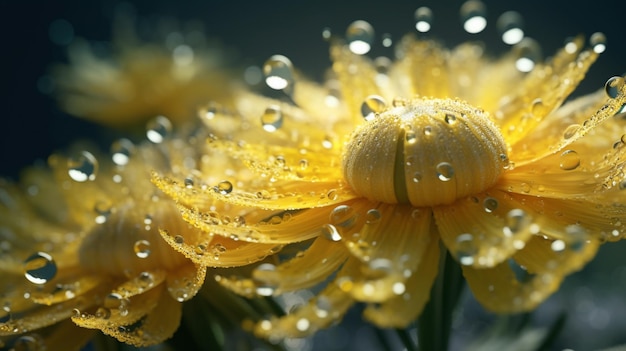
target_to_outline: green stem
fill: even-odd
[[[463,280],[461,268],[442,244],[440,250],[439,272],[431,290],[430,300],[426,305],[419,319],[418,328],[418,345],[420,351],[446,351],[448,348],[448,344],[454,311],[462,290],[464,280]]]

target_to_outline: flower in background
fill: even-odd
[[[446,250],[456,259],[476,299],[490,311],[508,313],[532,310],[556,290],[565,276],[578,270],[594,257],[600,242],[621,240],[626,233],[625,124],[623,116],[626,93],[623,76],[610,78],[604,90],[566,102],[604,47],[603,35],[595,34],[587,48],[582,37],[575,38],[548,60],[540,61],[537,42],[518,32],[506,37],[513,50],[499,59],[488,58],[480,44],[466,42],[450,50],[433,41],[407,36],[396,47],[396,60],[367,58],[374,32],[366,21],[354,21],[343,40],[324,32],[331,44],[332,73],[323,84],[313,83],[294,70],[288,57],[273,55],[263,67],[269,87],[286,92],[287,101],[267,98],[240,89],[235,94],[235,111],[219,107],[219,100],[200,114],[211,131],[206,158],[230,165],[198,170],[196,178],[212,187],[186,187],[183,178],[156,172],[152,181],[179,204],[184,219],[210,237],[221,236],[237,241],[286,246],[286,250],[258,264],[249,277],[226,273],[216,277],[221,284],[245,296],[279,296],[292,290],[313,289],[315,298],[282,317],[271,317],[256,324],[255,334],[275,339],[306,336],[341,319],[353,303],[365,303],[364,317],[381,328],[405,328],[420,315],[430,296]],[[466,31],[481,31],[484,27],[482,12],[468,11]],[[419,32],[428,31],[428,10],[423,8],[416,12]],[[195,255],[193,245],[177,244],[171,238],[167,240],[188,258]],[[219,182],[206,182],[216,176]]]

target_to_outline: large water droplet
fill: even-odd
[[[498,200],[492,197],[486,197],[483,202],[483,207],[485,211],[485,212],[490,213],[494,211],[498,208],[499,203]]]
[[[150,247],[150,242],[146,240],[139,240],[134,243],[133,249],[137,257],[142,258],[148,258],[151,252]]]
[[[521,15],[517,12],[513,11],[508,11],[500,15],[498,19],[496,24],[497,28],[500,33],[503,42],[509,45],[514,45],[520,42],[524,38],[523,23],[523,19]]]
[[[293,67],[291,61],[287,57],[280,55],[273,55],[264,63],[263,70],[266,84],[271,88],[277,90],[281,90],[286,88],[293,83]]]
[[[226,180],[222,181],[217,185],[215,190],[219,193],[223,195],[226,195],[232,192],[233,188],[233,187],[232,183]]]
[[[465,233],[458,236],[455,243],[455,247],[456,255],[459,261],[463,265],[470,265],[474,264],[475,258],[474,256],[476,255],[478,251],[476,246],[474,242],[474,238],[472,234]]]
[[[115,164],[119,166],[124,166],[129,162],[131,154],[134,149],[134,145],[129,139],[123,138],[112,143],[110,151],[111,151],[112,159]]]
[[[266,109],[261,117],[261,123],[264,130],[268,132],[274,132],[282,127],[283,121],[283,115],[281,110],[279,106],[275,105],[269,105]]]
[[[625,83],[625,79],[622,77],[618,76],[614,76],[607,80],[607,81],[604,88],[607,96],[611,98],[617,98],[619,94],[621,89],[623,88]]]
[[[340,234],[335,226],[331,224],[326,224],[321,227],[322,236],[327,239],[334,242],[340,241],[342,239]]]
[[[165,139],[171,132],[173,127],[169,119],[165,116],[159,115],[154,118],[147,123],[146,130],[147,139],[156,144],[162,143]]]
[[[565,150],[560,156],[560,168],[568,171],[576,169],[580,164],[580,157],[576,151],[572,150]]]
[[[350,51],[358,55],[363,55],[370,51],[372,43],[374,39],[374,29],[367,21],[357,20],[349,25],[346,31],[346,37]]]
[[[366,121],[370,121],[374,119],[377,114],[381,112],[386,108],[386,104],[385,100],[381,96],[375,95],[370,95],[366,97],[361,106],[361,112],[363,117]]]
[[[599,32],[595,32],[597,33],[592,34],[590,38],[590,43],[592,47],[594,52],[599,54],[604,52],[606,49],[606,45],[607,41],[606,37],[603,33]]]
[[[50,254],[43,252],[38,252],[28,257],[24,262],[24,271],[25,276],[31,283],[38,284],[45,284],[56,276],[57,270],[57,265]]]
[[[460,9],[461,20],[462,20],[464,29],[469,33],[475,34],[482,32],[485,28],[487,24],[486,14],[486,10],[485,6],[481,1],[475,0],[471,0],[464,2]]]
[[[68,171],[68,175],[75,181],[79,182],[92,181],[96,179],[98,168],[98,162],[96,158],[90,153],[86,151],[79,152],[79,154],[68,159],[67,163]]]
[[[454,176],[454,170],[453,166],[449,163],[445,162],[440,162],[436,167],[437,175],[438,179],[445,182],[446,181],[450,181]]]
[[[433,14],[431,9],[427,7],[421,7],[416,10],[414,15],[415,19],[415,27],[418,32],[423,33],[430,31],[433,21]]]
[[[347,229],[352,227],[356,222],[358,215],[356,211],[352,207],[345,205],[340,205],[333,209],[330,215],[330,223],[336,227],[339,227]]]

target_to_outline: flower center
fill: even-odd
[[[486,190],[495,183],[505,167],[509,164],[506,152],[506,144],[498,128],[484,111],[459,100],[416,98],[402,105],[390,108],[380,113],[377,117],[356,129],[344,150],[343,159],[343,170],[345,178],[355,192],[372,200],[388,203],[409,203],[415,207],[449,204],[460,198]]]

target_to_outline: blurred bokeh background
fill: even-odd
[[[575,1],[565,0],[484,1],[487,6],[488,28],[480,34],[468,34],[462,30],[458,9],[463,1],[370,1],[307,0],[223,1],[210,0],[176,1],[59,0],[55,1],[1,1],[0,7],[2,78],[0,144],[0,176],[17,177],[19,170],[80,139],[94,139],[106,144],[111,132],[61,112],[54,101],[54,86],[48,74],[53,63],[66,62],[66,47],[76,36],[103,43],[111,38],[111,25],[116,9],[122,6],[133,11],[141,21],[149,22],[164,18],[201,21],[209,38],[217,39],[231,54],[233,68],[260,65],[272,54],[288,55],[295,66],[314,79],[320,80],[329,64],[327,46],[320,35],[326,26],[340,35],[353,20],[362,19],[371,23],[376,31],[377,40],[371,55],[391,55],[393,51],[380,45],[381,34],[388,33],[396,42],[404,34],[415,30],[413,13],[419,6],[429,6],[435,14],[433,28],[429,34],[450,46],[469,40],[486,41],[489,54],[498,55],[509,47],[500,41],[495,23],[498,16],[506,10],[516,10],[524,16],[526,34],[540,42],[545,56],[549,56],[563,44],[565,38],[580,34],[588,36],[597,31],[604,32],[608,39],[607,50],[592,68],[576,95],[600,89],[608,78],[626,73],[625,1],[616,0]],[[604,246],[596,259],[581,272],[569,277],[559,292],[543,304],[531,317],[535,326],[544,326],[554,321],[561,312],[568,312],[564,329],[554,349],[593,350],[626,343],[626,242]],[[378,345],[372,329],[361,322],[357,314],[350,314],[342,325],[332,330],[320,333],[313,344],[300,345],[317,350],[377,349]],[[457,317],[453,348],[459,349],[494,319],[471,300],[471,296],[466,296],[464,306]]]

